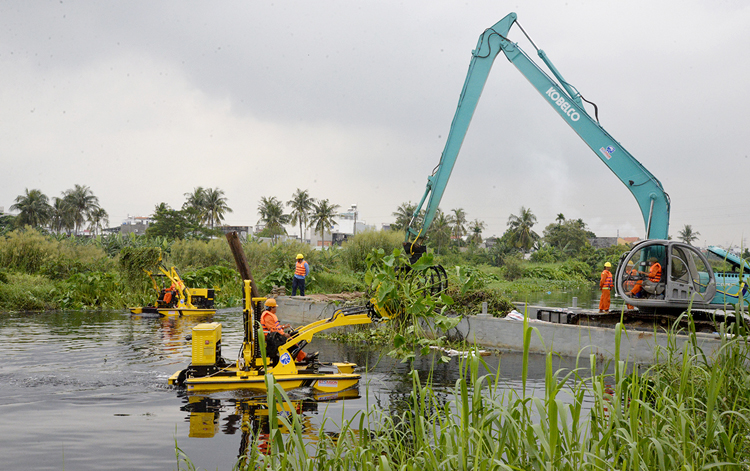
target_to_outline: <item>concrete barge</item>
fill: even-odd
[[[525,309],[538,333],[531,336],[530,352],[545,354],[551,352],[568,357],[595,354],[600,361],[615,358],[615,331],[612,327],[620,320],[620,312],[600,315],[594,310],[571,308],[565,309],[523,305],[519,302],[516,306],[518,312],[523,313]],[[485,312],[463,317],[456,328],[447,334],[453,338],[464,339],[481,347],[516,352],[523,350],[523,321],[493,317]],[[620,359],[638,363],[654,363],[656,346],[667,348],[669,339],[665,326],[655,328],[653,324],[645,326],[636,322],[627,326],[621,338]],[[294,297],[282,296],[277,298],[280,319],[295,324],[305,324],[331,316],[337,307],[336,303],[317,301],[308,297]],[[709,357],[721,347],[722,341],[718,333],[697,332],[697,344]],[[687,335],[676,335],[672,340],[678,351],[690,339]]]

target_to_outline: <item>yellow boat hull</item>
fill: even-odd
[[[217,311],[214,309],[188,308],[165,308],[143,307],[137,307],[135,308],[129,308],[130,312],[135,315],[147,315],[170,316],[187,316],[185,315],[202,316],[213,315]]]
[[[317,372],[308,372],[302,370],[295,374],[274,374],[274,380],[285,390],[289,390],[302,387],[310,387],[314,391],[325,393],[335,393],[350,389],[358,385],[362,375],[352,372],[357,365],[350,363],[332,363],[329,372],[322,369]],[[233,366],[213,375],[198,377],[189,377],[184,379],[184,385],[189,393],[204,393],[217,391],[241,389],[245,390],[266,391],[265,376],[255,371],[242,371]],[[167,382],[171,385],[179,385],[180,370],[171,376]]]

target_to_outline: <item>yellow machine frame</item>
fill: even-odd
[[[357,385],[361,376],[354,372],[356,365],[348,362],[340,362],[327,364],[297,365],[290,352],[299,342],[310,343],[315,334],[329,328],[367,324],[380,319],[370,307],[339,309],[329,318],[320,320],[299,328],[283,345],[278,347],[278,362],[272,366],[270,358],[263,356],[256,338],[261,334],[259,316],[260,305],[267,298],[250,298],[250,280],[244,280],[245,298],[243,316],[245,336],[236,363],[223,364],[219,362],[209,366],[204,353],[200,348],[196,351],[196,339],[200,344],[220,343],[220,327],[217,338],[214,324],[199,324],[193,328],[193,360],[187,369],[175,373],[169,379],[169,385],[185,386],[189,392],[206,392],[230,389],[245,389],[266,390],[265,374],[270,373],[285,390],[309,385],[316,391],[327,393],[340,392]],[[259,309],[253,310],[253,303],[257,303]]]

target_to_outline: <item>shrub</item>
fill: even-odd
[[[522,263],[523,263],[520,254],[516,252],[505,255],[502,259],[502,264],[505,270],[504,276],[508,281],[512,281],[522,277],[524,274]]]
[[[61,308],[77,309],[88,308],[121,308],[125,306],[125,297],[127,292],[114,274],[99,272],[76,273],[49,293]]]
[[[235,267],[235,262],[229,246],[226,240],[222,238],[218,238],[205,241],[195,239],[175,241],[171,248],[169,259],[169,264],[177,267],[182,270],[197,269],[201,269],[216,266]]]
[[[0,239],[0,265],[8,269],[29,274],[38,273],[41,269],[50,259],[55,250],[57,242],[52,240],[38,231],[27,227],[26,229],[20,229],[12,231],[4,238]]]
[[[21,274],[6,274],[7,283],[0,283],[0,310],[5,311],[11,310],[32,311],[54,309],[59,307],[53,300],[50,294],[56,288],[53,282],[39,275]]]
[[[341,250],[341,258],[343,263],[351,270],[355,272],[364,272],[367,268],[367,256],[371,253],[373,249],[383,249],[385,253],[391,253],[396,249],[402,246],[404,234],[399,231],[380,231],[371,230],[359,233],[344,243]]]
[[[74,274],[95,271],[107,271],[113,268],[114,264],[101,246],[94,244],[82,244],[71,238],[66,238],[55,244],[51,253],[47,260],[40,269],[41,273],[50,278],[60,280],[65,279]]]

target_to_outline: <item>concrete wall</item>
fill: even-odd
[[[576,357],[580,353],[587,358],[592,352],[601,360],[613,359],[615,354],[615,329],[610,328],[566,325],[538,321],[534,321],[529,324],[536,330],[531,334],[530,351],[534,353],[546,353],[551,351],[563,356]],[[464,317],[455,329],[448,333],[450,337],[464,339],[479,346],[504,351],[523,351],[523,322],[505,319],[480,314]],[[279,306],[278,315],[282,322],[297,325],[304,325],[332,315],[338,306],[331,303],[317,302],[301,297],[278,297],[277,301]],[[621,337],[620,359],[638,363],[653,363],[657,345],[663,348],[668,346],[668,335],[637,331],[624,331]],[[697,334],[698,344],[707,356],[713,355],[720,347],[722,342],[717,335]],[[685,342],[689,341],[689,337],[680,335],[672,339],[680,352]]]

